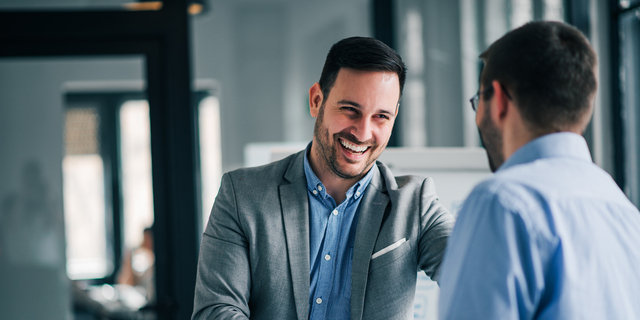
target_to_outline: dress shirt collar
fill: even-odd
[[[497,171],[503,170],[513,166],[530,162],[543,158],[556,157],[572,157],[587,161],[592,162],[591,156],[585,139],[580,135],[569,132],[560,132],[541,136],[529,142],[520,148],[509,157]]]
[[[329,195],[326,193],[326,189],[325,187],[313,171],[309,163],[308,156],[313,142],[310,142],[304,152],[304,170],[306,178],[308,191],[319,195],[322,199],[326,199]],[[367,187],[373,176],[374,170],[377,170],[377,164],[374,162],[373,166],[366,175],[349,189],[346,194],[346,199],[349,199],[353,195],[356,200],[363,195]]]

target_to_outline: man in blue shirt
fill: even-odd
[[[405,67],[399,55],[381,42],[372,38],[354,37],[339,41],[330,49],[319,81],[309,89],[310,114],[316,118],[313,139],[305,150],[281,160],[261,167],[241,169],[225,174],[202,240],[198,266],[193,319],[385,319],[406,319],[412,316],[417,274],[420,269],[437,281],[447,239],[453,227],[453,216],[438,202],[432,179],[412,176],[394,177],[386,166],[376,160],[388,143],[397,113],[405,76]]]
[[[446,252],[442,270],[439,314],[441,319],[640,319],[640,214],[607,173],[593,163],[586,143],[581,135],[591,118],[596,87],[596,55],[585,37],[577,29],[558,22],[532,22],[509,33],[494,43],[481,56],[485,64],[480,80],[481,88],[471,101],[474,111],[477,105],[476,121],[495,176],[477,186],[463,204]]]

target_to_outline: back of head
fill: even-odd
[[[597,57],[585,36],[578,30],[564,23],[547,21],[529,23],[508,33],[494,43],[480,57],[485,61],[485,67],[482,73],[481,82],[486,89],[495,79],[507,88],[524,119],[531,129],[541,134],[554,132],[584,130],[590,119],[593,99],[597,85],[595,73]],[[486,95],[484,99],[489,99],[492,95]]]
[[[323,96],[326,101],[337,77],[338,73],[341,68],[346,68],[363,71],[382,71],[393,72],[398,75],[400,86],[400,94],[402,91],[406,76],[406,68],[399,54],[382,42],[373,38],[365,37],[351,37],[342,40],[334,44],[327,55],[319,83]]]

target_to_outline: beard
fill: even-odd
[[[324,102],[318,113],[314,128],[314,144],[313,146],[316,150],[319,157],[319,163],[323,169],[331,172],[338,177],[344,179],[351,179],[363,177],[385,147],[386,143],[381,146],[371,140],[361,142],[353,135],[347,132],[346,130],[330,135],[328,129],[324,124],[323,118],[324,114]],[[354,170],[349,171],[338,163],[338,152],[337,148],[342,148],[339,139],[345,140],[357,145],[370,145],[369,149],[365,151],[370,154],[364,161],[361,167]],[[343,159],[347,162],[353,164],[358,163],[349,159]]]
[[[491,171],[494,172],[504,163],[502,134],[491,120],[488,107],[486,111],[478,129],[481,142],[486,151]]]

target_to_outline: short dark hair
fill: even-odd
[[[334,44],[331,48],[326,59],[319,82],[325,102],[335,82],[340,68],[346,68],[364,71],[387,71],[396,73],[398,75],[401,95],[406,77],[406,68],[399,54],[394,50],[382,42],[373,38],[365,37],[351,37],[342,40]]]
[[[485,88],[490,87],[492,81],[496,80],[505,86],[514,100],[524,119],[533,129],[548,132],[566,131],[576,125],[583,125],[582,130],[586,127],[585,116],[590,115],[592,105],[591,101],[597,87],[595,72],[597,57],[586,37],[577,29],[561,22],[539,21],[529,23],[508,33],[494,43],[480,56],[484,61],[485,65],[480,81]],[[483,98],[489,100],[494,92],[490,92]]]

